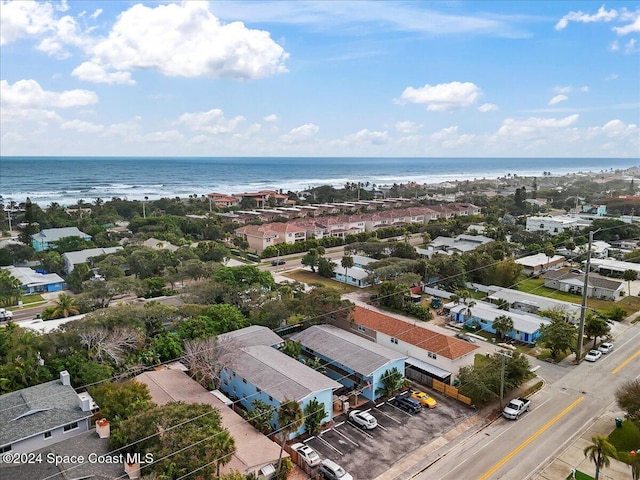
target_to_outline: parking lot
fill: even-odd
[[[385,472],[388,468],[404,456],[423,445],[430,442],[473,414],[469,408],[450,398],[428,391],[438,402],[438,406],[433,409],[424,408],[416,414],[410,414],[386,402],[370,403],[357,408],[368,411],[378,420],[378,426],[371,430],[364,430],[348,421],[346,415],[335,417],[333,425],[305,442],[319,453],[322,458],[328,458],[339,464],[357,480],[370,480]]]

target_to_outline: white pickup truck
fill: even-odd
[[[7,321],[12,320],[13,316],[13,312],[9,310],[3,309],[5,308],[0,308],[0,321]]]
[[[503,410],[502,414],[505,418],[510,419],[517,420],[520,415],[525,412],[529,410],[531,401],[525,398],[521,398],[512,399]]]

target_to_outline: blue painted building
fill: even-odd
[[[76,227],[66,227],[62,228],[58,228],[44,229],[32,236],[32,247],[38,252],[47,250],[53,247],[57,241],[63,238],[70,237],[79,237],[86,241],[90,241],[92,237],[89,235],[82,232]]]
[[[298,402],[303,410],[309,402],[315,399],[324,405],[325,415],[323,423],[333,420],[333,391],[342,385],[276,349],[283,343],[283,339],[267,327],[255,325],[217,336],[219,345],[225,352],[223,360],[225,366],[220,375],[220,390],[233,399],[238,400],[249,411],[253,409],[252,401],[261,400],[277,409],[286,400],[293,400]],[[278,429],[277,417],[275,414],[271,422],[274,429]],[[291,439],[305,431],[304,426],[290,436]]]
[[[19,281],[25,294],[54,292],[63,290],[65,285],[64,279],[54,273],[40,273],[26,267],[18,267],[11,266],[7,267],[2,267],[7,269],[11,275]]]
[[[331,325],[315,325],[295,335],[290,339],[301,343],[303,355],[310,358],[317,357],[326,364],[327,376],[334,379],[344,386],[357,391],[366,398],[370,400],[375,400],[382,395],[375,392],[382,386],[380,379],[386,371],[396,368],[401,372],[405,372],[405,360],[408,356],[400,354],[366,339]]]
[[[378,260],[369,257],[358,255],[354,255],[353,258],[354,262],[354,266],[345,270],[345,268],[338,265],[335,269],[334,274],[334,278],[339,281],[345,283],[361,288],[371,285],[367,278],[370,272],[366,270],[366,266],[371,263],[378,261]]]
[[[549,320],[534,314],[512,310],[508,311],[499,309],[494,305],[486,302],[478,301],[474,305],[470,307],[464,304],[455,305],[449,304],[450,315],[453,320],[470,327],[475,326],[479,326],[483,330],[493,334],[497,333],[493,327],[493,322],[500,316],[506,316],[512,319],[514,328],[506,334],[509,338],[526,343],[535,343],[540,336],[540,326],[550,324]]]

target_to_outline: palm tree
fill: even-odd
[[[287,439],[290,434],[297,431],[303,424],[304,420],[304,414],[300,406],[297,401],[285,399],[281,404],[277,412],[281,438],[281,447],[278,462],[277,471],[279,472],[281,467],[283,450]]]
[[[595,476],[595,480],[599,480],[600,470],[604,467],[608,467],[610,464],[610,458],[617,458],[617,450],[608,440],[606,436],[596,435],[592,439],[592,444],[584,449],[584,455],[594,462],[596,467]]]
[[[214,453],[216,460],[216,476],[220,478],[220,467],[227,464],[231,461],[232,457],[236,450],[234,437],[225,429],[224,429],[215,435],[214,446]]]
[[[511,317],[505,315],[501,315],[496,317],[492,324],[492,326],[496,333],[500,338],[504,338],[513,328],[513,321]]]
[[[354,260],[352,256],[344,255],[341,261],[341,265],[345,270],[345,283],[347,280],[346,278],[347,276],[348,269],[353,267],[354,265]]]
[[[54,309],[51,315],[55,318],[68,317],[73,315],[77,315],[79,311],[75,303],[75,299],[73,297],[63,293],[59,295],[59,296],[55,303]]]
[[[623,272],[623,280],[627,281],[628,285],[628,289],[627,294],[631,296],[631,287],[630,282],[638,279],[638,272],[634,270],[628,269]]]

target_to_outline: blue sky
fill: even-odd
[[[0,154],[5,155],[383,156],[640,157],[640,2],[493,1],[402,2],[332,1],[134,2],[100,1],[39,2],[2,0],[0,11]]]

